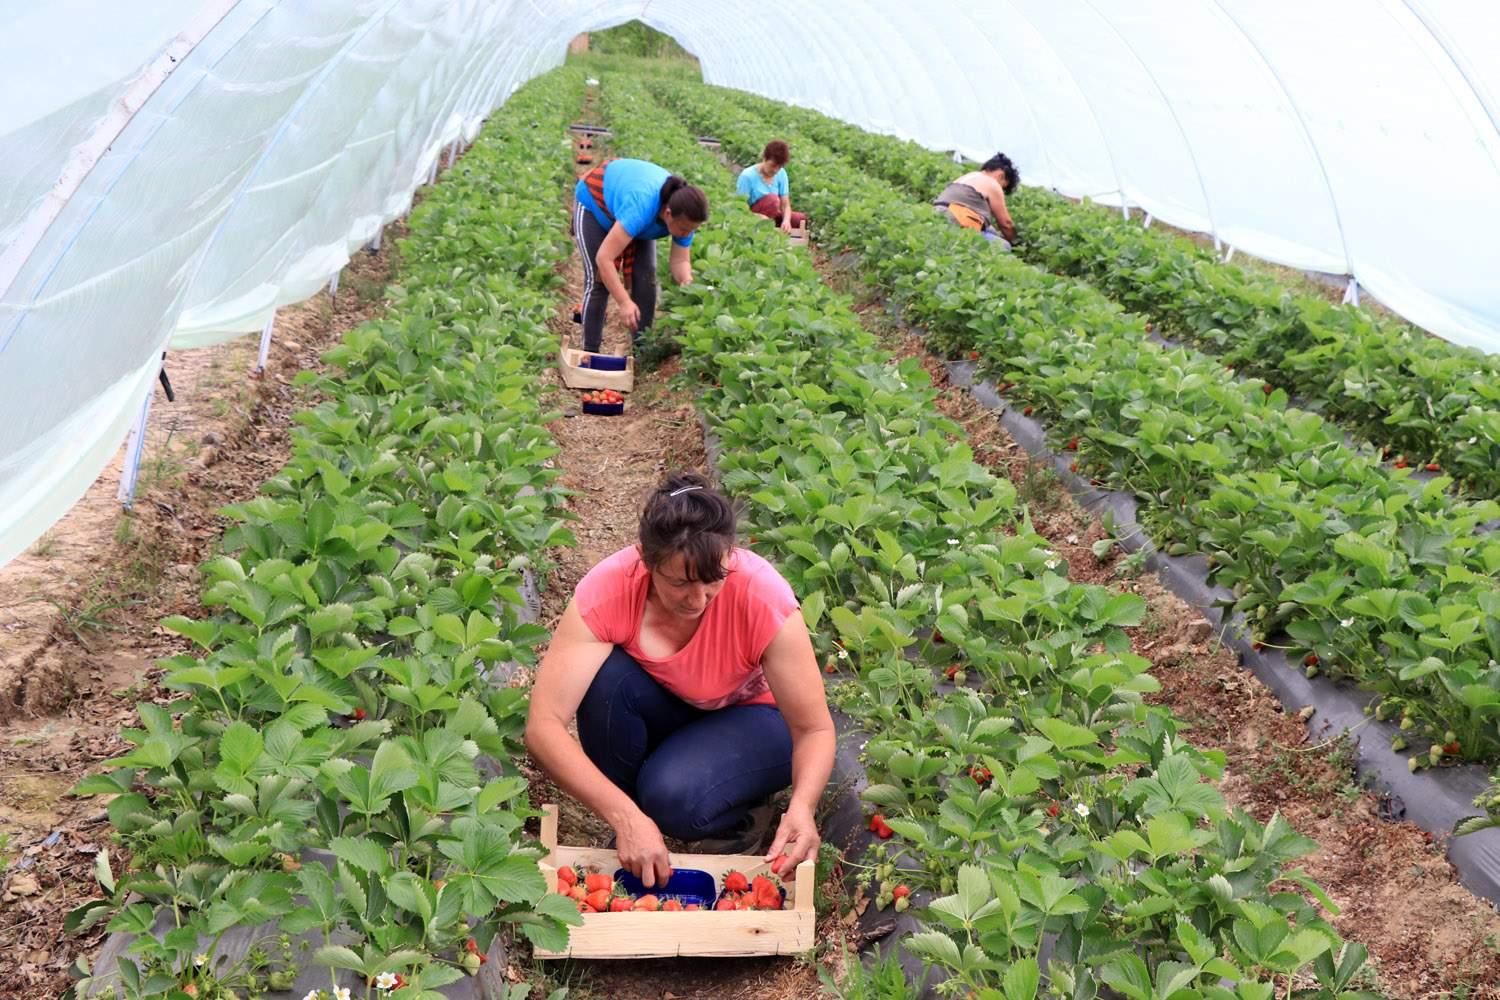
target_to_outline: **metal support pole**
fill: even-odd
[[[118,488],[117,497],[124,510],[131,510],[143,454],[145,433],[152,401],[158,380],[153,379],[149,382],[136,419],[127,436],[125,462]]]
[[[1360,305],[1359,294],[1359,288],[1357,278],[1351,276],[1348,281],[1343,299],[1343,304],[1350,305],[1357,307]]]
[[[1125,195],[1122,190],[1120,194],[1122,201],[1121,208],[1123,217],[1127,222],[1130,218],[1130,209],[1128,203],[1125,199]]]
[[[1228,264],[1233,258],[1235,251],[1235,247],[1231,244],[1223,259],[1223,263]]]
[[[1149,229],[1153,221],[1153,217],[1151,213],[1147,212],[1144,217],[1143,224],[1143,228]]]
[[[450,147],[447,162],[447,167],[451,169],[455,162],[459,149],[461,139],[455,139]]]
[[[266,365],[274,326],[275,314],[273,313],[264,327],[261,335],[256,372],[264,372]]]
[[[1213,238],[1215,254],[1221,252],[1222,248],[1221,242],[1217,234],[1214,234]]]
[[[330,281],[329,288],[330,299],[335,301],[340,281],[341,272],[336,272],[332,277]]]
[[[438,170],[438,157],[435,156],[431,166],[427,182],[429,186],[435,184]]]
[[[378,228],[369,248],[371,253],[380,253],[381,241],[383,233],[383,226]]]

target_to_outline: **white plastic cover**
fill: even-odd
[[[707,80],[815,108],[870,128],[980,157],[1004,148],[1029,182],[1144,210],[1273,261],[1352,275],[1385,303],[1444,338],[1500,352],[1500,250],[1500,6],[1486,0],[999,0],[985,5],[865,0],[823,5],[774,0],[750,7],[713,0],[355,0],[330,4],[259,0],[156,0],[148,5],[52,0],[0,8],[0,564],[16,554],[79,497],[118,446],[166,347],[200,345],[261,328],[276,308],[312,294],[388,221],[401,215],[447,143],[474,135],[482,118],[524,81],[560,63],[572,35],[638,18],[675,36],[700,58]]]

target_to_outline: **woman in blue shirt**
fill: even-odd
[[[789,185],[785,167],[790,158],[787,142],[775,140],[767,144],[763,152],[762,161],[744,169],[738,177],[737,193],[745,197],[752,211],[779,222],[783,232],[790,232],[793,227],[801,228],[807,223],[805,213],[791,211],[789,198]]]
[[[653,322],[656,299],[655,240],[671,235],[670,270],[676,284],[689,284],[692,278],[689,250],[695,230],[708,218],[708,200],[701,190],[652,162],[630,159],[610,159],[578,180],[572,230],[582,259],[584,275],[583,320],[584,350],[593,353],[600,351],[607,299],[613,297],[628,327],[638,335]]]

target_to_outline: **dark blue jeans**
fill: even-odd
[[[743,820],[749,809],[791,783],[791,734],[778,708],[766,705],[740,705],[707,712],[683,702],[655,680],[623,649],[616,646],[597,673],[576,714],[583,751],[610,780],[628,794],[667,836],[688,841],[727,835]]]

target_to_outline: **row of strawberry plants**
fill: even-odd
[[[109,896],[72,914],[75,928],[109,917],[108,930],[134,935],[113,984],[127,996],[223,997],[291,987],[297,970],[255,959],[237,963],[218,950],[227,933],[307,935],[321,945],[310,961],[329,967],[332,996],[342,969],[398,998],[424,996],[476,969],[502,923],[556,948],[578,916],[570,901],[546,894],[536,845],[524,833],[526,782],[512,763],[525,713],[525,693],[491,682],[494,665],[529,660],[546,631],[521,619],[523,579],[550,547],[572,542],[566,527],[538,379],[554,343],[545,324],[556,305],[557,266],[569,249],[558,202],[537,195],[571,175],[558,139],[583,97],[581,73],[561,70],[525,86],[496,114],[471,150],[410,215],[400,286],[391,288],[389,313],[354,330],[324,357],[331,373],[298,377],[324,400],[298,415],[290,461],[253,500],[231,506],[223,554],[203,565],[205,619],[171,618],[162,623],[200,648],[168,660],[163,685],[183,695],[167,705],[140,704],[142,727],[122,733],[133,748],[76,791],[112,795],[107,812],[131,863],[116,874],[103,855],[98,874]]]
[[[1345,987],[1364,961],[1300,894],[1271,887],[1316,889],[1287,865],[1314,847],[1278,817],[1263,826],[1242,813],[1231,814],[1207,779],[1219,775],[1223,758],[1187,746],[1169,712],[1143,704],[1142,693],[1157,689],[1122,628],[1140,621],[1141,599],[1068,580],[1063,562],[1033,530],[1011,484],[975,463],[957,425],[940,415],[928,377],[915,359],[896,361],[863,329],[849,302],[827,288],[806,256],[750,213],[728,210],[707,226],[695,261],[698,283],[670,295],[662,318],[680,339],[685,373],[701,387],[700,402],[721,444],[722,481],[747,504],[747,532],[794,586],[821,651],[844,677],[834,697],[875,736],[865,748],[872,784],[863,794],[890,837],[867,857],[866,881],[883,906],[937,894],[918,914],[929,929],[903,943],[953,980],[944,992],[970,991],[986,1000],[1030,1000],[1039,993],[1043,940],[1057,939],[1047,971],[1053,992],[1085,999],[1108,986],[1129,997],[1268,997],[1274,977],[1306,973],[1331,998]],[[729,177],[631,79],[609,78],[603,88],[617,148],[672,164],[731,200]]]
[[[1415,466],[1433,464],[1453,475],[1460,485],[1486,497],[1500,497],[1500,357],[1448,343],[1386,316],[1295,292],[1268,276],[1223,263],[1196,242],[1160,229],[1147,229],[1091,204],[1079,204],[1038,188],[1022,188],[1009,201],[1023,237],[1016,250],[1024,259],[1059,273],[1085,279],[1125,307],[1150,318],[1167,333],[1212,352],[1243,373],[1283,385],[1359,435],[1386,447],[1387,458]],[[919,199],[931,199],[955,174],[951,158],[904,140],[876,135],[810,111],[747,96],[744,101],[774,120],[789,120],[800,130]]]
[[[1475,534],[1474,525],[1497,514],[1495,502],[1451,502],[1442,477],[1421,485],[1346,447],[1338,430],[1316,416],[1286,406],[1285,393],[1254,381],[1237,382],[1211,359],[1154,344],[1143,324],[1086,286],[1038,270],[958,234],[929,208],[902,202],[890,189],[809,141],[798,141],[799,200],[831,239],[860,251],[865,271],[903,302],[909,316],[926,326],[937,349],[978,358],[1020,407],[1049,416],[1057,448],[1077,451],[1077,469],[1143,500],[1142,519],[1173,553],[1203,551],[1263,639],[1287,631],[1292,652],[1310,671],[1333,670],[1383,694],[1379,714],[1402,713],[1403,727],[1433,740],[1414,766],[1465,756],[1492,758],[1500,747],[1500,591],[1500,540]],[[692,124],[720,136],[735,156],[751,156],[771,126],[746,110],[735,93],[679,85],[663,89]]]

